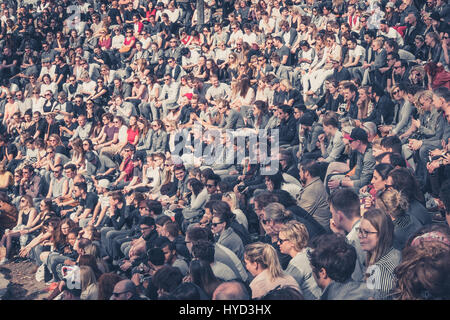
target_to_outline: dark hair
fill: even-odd
[[[85,191],[83,192],[87,192],[87,183],[85,182],[78,182],[77,184],[76,182],[74,186],[78,187],[79,189]]]
[[[209,241],[204,240],[201,240],[193,242],[192,250],[192,254],[194,258],[199,259],[205,261],[210,264],[214,262],[215,258],[214,259],[215,251],[215,247],[213,243]]]
[[[147,253],[148,261],[152,263],[152,264],[156,266],[160,266],[164,265],[165,259],[164,253],[161,248],[157,247],[158,248],[151,248]]]
[[[281,204],[286,208],[297,205],[297,201],[296,200],[288,191],[279,189],[280,190],[274,190],[273,193],[277,200],[276,202],[280,203]]]
[[[269,204],[274,202],[278,202],[278,199],[272,192],[268,191],[263,191],[254,197],[254,201],[255,203],[257,202],[261,209],[262,208],[263,208]]]
[[[441,186],[439,197],[443,203],[445,207],[447,215],[448,214],[450,214],[450,180],[446,180]]]
[[[161,202],[154,200],[147,200],[146,203],[147,208],[148,206],[149,212],[153,212],[156,216],[160,216],[158,215],[162,214],[163,210]]]
[[[333,114],[326,114],[323,119],[323,125],[329,126],[333,126],[335,128],[339,128],[339,121],[335,115]]]
[[[304,298],[300,291],[292,287],[276,287],[276,288],[268,292],[267,294],[260,298],[260,300],[283,300],[304,300]]]
[[[65,165],[64,170],[70,170],[75,172],[76,170],[77,172],[77,168],[75,164],[70,163],[70,164]]]
[[[226,227],[229,227],[232,220],[234,216],[228,203],[225,202],[220,200],[218,200],[213,202],[211,210],[213,214],[214,217],[218,217],[222,222],[226,222]]]
[[[164,266],[154,274],[152,278],[152,283],[157,289],[161,289],[168,293],[170,293],[178,287],[182,282],[183,276],[179,268],[170,266]]]
[[[186,183],[191,185],[193,194],[196,196],[203,190],[204,186],[202,183],[202,182],[195,178],[192,178],[187,181],[188,182]]]
[[[424,197],[422,192],[419,187],[418,182],[408,169],[404,168],[399,168],[392,170],[389,174],[393,181],[393,188],[401,192],[405,196],[406,196],[409,201],[416,200],[422,203],[424,202]]]
[[[217,286],[222,282],[218,279],[217,279],[212,270],[210,264],[201,260],[195,259],[191,261],[189,268],[189,272],[193,283],[197,285],[205,291],[209,298],[211,298]]]
[[[360,216],[360,201],[358,195],[352,189],[348,188],[344,188],[335,191],[331,194],[328,200],[330,204],[335,210],[340,211],[349,219]]]
[[[162,226],[168,222],[168,221],[172,221],[170,217],[166,215],[161,215],[156,218],[155,223],[157,225]]]
[[[387,148],[392,148],[392,152],[401,154],[402,150],[402,144],[400,139],[395,135],[391,136],[388,136],[383,138],[380,143],[382,147]]]
[[[97,287],[98,285],[98,296],[97,300],[109,300],[113,292],[115,285],[122,280],[123,280],[123,278],[115,273],[110,272],[112,273],[105,273],[103,274],[99,277]]]
[[[274,190],[276,190],[280,189],[282,184],[284,180],[282,174],[282,173],[280,170],[275,173],[276,174],[270,175],[265,175],[265,178],[267,178],[272,182],[274,186]]]
[[[308,253],[309,260],[314,273],[317,275],[322,268],[326,270],[327,276],[334,281],[342,283],[350,279],[355,268],[357,256],[355,248],[347,242],[345,237],[332,234],[328,234],[319,236],[312,240],[311,245],[311,249]]]
[[[202,300],[201,294],[205,294],[204,293],[200,287],[193,283],[189,282],[185,282],[183,283],[182,283],[171,292],[171,294],[175,299],[180,300]]]
[[[305,158],[300,163],[300,167],[301,167],[303,171],[308,172],[311,176],[312,177],[316,177],[320,176],[321,172],[321,167],[319,163],[313,160]]]
[[[155,226],[155,221],[152,217],[146,216],[142,216],[144,217],[140,217],[138,224],[139,222],[139,226],[140,225]]]
[[[208,240],[213,239],[213,235],[212,235],[211,231],[205,228],[199,227],[191,227],[193,228],[188,228],[186,235],[189,239],[192,242],[200,240]]]
[[[386,180],[390,171],[391,171],[395,168],[391,165],[389,164],[379,163],[381,164],[376,165],[374,169],[376,171],[379,173],[383,180]]]
[[[209,180],[213,180],[215,184],[216,187],[221,180],[220,176],[214,173],[208,176],[210,177],[207,178],[207,182]]]

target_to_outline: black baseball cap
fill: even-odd
[[[366,131],[360,128],[354,128],[351,133],[350,135],[345,133],[344,138],[350,141],[354,141],[359,140],[363,142],[367,142],[368,140],[368,136]]]

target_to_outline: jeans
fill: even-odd
[[[65,260],[69,259],[69,258],[61,254],[53,252],[54,253],[50,253],[47,259],[47,266],[50,271],[51,271],[54,281],[58,281],[62,280],[57,270],[57,266],[63,264]]]

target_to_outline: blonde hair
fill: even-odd
[[[415,104],[419,113],[423,115],[424,111],[420,102],[420,99],[428,99],[432,101],[433,101],[433,92],[429,90],[426,90],[416,93],[415,98],[414,96],[415,102]]]
[[[229,192],[223,195],[231,200],[231,206],[230,204],[231,210],[239,209],[239,203],[238,205],[236,194],[233,192]]]
[[[296,251],[299,252],[305,248],[308,244],[309,238],[309,234],[305,225],[299,222],[294,220],[295,221],[289,221],[286,225],[282,227],[280,231],[286,238],[288,240],[292,242]]]
[[[264,208],[265,215],[270,219],[275,222],[282,222],[290,220],[293,216],[292,212],[288,210],[286,210],[284,206],[282,204],[278,203],[271,203],[265,207]]]
[[[287,88],[287,90],[291,90],[292,88],[292,86],[289,80],[288,79],[284,79],[280,81],[280,84]]]
[[[260,242],[256,242],[246,246],[244,255],[245,259],[253,263],[255,262],[259,264],[263,269],[268,269],[270,275],[273,280],[279,277],[283,277],[284,273],[281,267],[276,250],[269,244],[264,243]]]
[[[409,207],[408,199],[404,196],[398,191],[392,188],[386,190],[376,198],[376,206],[381,209],[387,214],[394,218],[394,219],[405,213]]]

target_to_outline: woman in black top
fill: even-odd
[[[336,81],[329,81],[326,85],[326,92],[313,108],[319,110],[323,113],[326,111],[338,111],[338,106],[344,102],[343,96],[339,94],[339,89],[338,91],[339,83]]]

